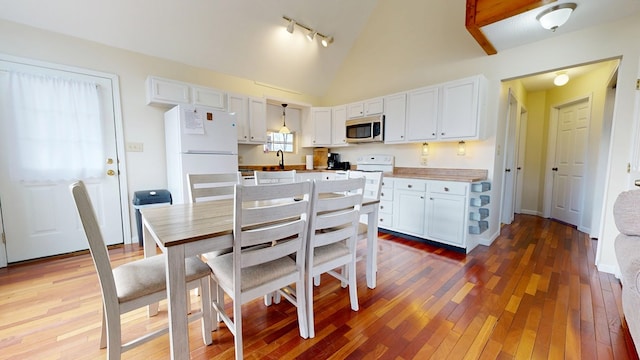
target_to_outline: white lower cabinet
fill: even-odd
[[[427,204],[427,212],[425,220],[427,227],[427,238],[453,245],[463,247],[465,246],[465,237],[466,233],[465,228],[468,184],[464,183],[455,183],[434,181],[429,184],[429,196]]]
[[[393,177],[384,179],[381,195],[378,226],[382,228],[426,239],[432,241],[464,249],[468,252],[474,248],[477,243],[474,239],[469,240],[470,200],[476,197],[475,192],[471,195],[470,189],[472,184],[465,182],[414,179]]]
[[[426,182],[424,180],[402,179],[396,179],[394,182],[394,200],[393,204],[394,224],[394,228],[401,232],[421,237],[424,233],[424,222],[426,198],[425,195]]]

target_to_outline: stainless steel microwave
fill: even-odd
[[[374,116],[346,120],[346,141],[349,143],[382,142],[384,139],[384,115],[380,115]]]

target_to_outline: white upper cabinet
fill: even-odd
[[[442,107],[441,120],[439,124],[439,137],[442,139],[466,139],[479,138],[480,114],[480,94],[481,78],[478,76],[445,83],[442,87]]]
[[[250,98],[246,95],[229,93],[227,97],[228,111],[236,114],[238,139],[238,143],[247,144],[264,144],[266,141],[266,101],[261,98]]]
[[[346,106],[337,106],[332,108],[332,142],[331,140],[333,146],[343,146],[347,145],[346,136],[346,120],[347,116],[346,111]]]
[[[148,77],[146,82],[147,88],[147,104],[175,105],[182,104],[188,104],[191,102],[190,89],[190,85],[187,83],[155,77]]]
[[[332,108],[328,107],[315,107],[311,109],[311,125],[313,132],[311,135],[311,146],[330,146],[332,139],[331,135],[332,123]]]
[[[249,122],[249,129],[250,133],[249,140],[250,143],[257,143],[264,144],[266,141],[267,132],[266,117],[266,100],[263,98],[249,97],[248,100],[249,104],[248,108]]]
[[[413,90],[408,93],[406,129],[407,133],[407,141],[422,141],[436,139],[437,135],[437,131],[439,108],[439,87],[435,86]]]
[[[406,128],[406,136],[403,141],[396,137],[392,137],[391,128],[386,133],[385,142],[411,142],[472,140],[481,139],[482,111],[484,91],[484,76],[476,76],[413,90],[407,93]]]
[[[248,100],[247,96],[239,94],[233,94],[229,93],[227,102],[228,104],[228,112],[236,114],[238,139],[238,143],[249,143],[250,137],[249,121],[248,112]]]
[[[384,130],[384,143],[397,143],[406,142],[405,133],[406,109],[407,97],[405,93],[390,95],[384,98],[385,119]]]
[[[384,102],[382,97],[359,102],[353,103],[347,105],[347,116],[349,119],[361,117],[366,116],[371,116],[375,115],[382,114],[384,110]]]
[[[173,106],[183,104],[189,104],[205,106],[223,110],[227,108],[225,103],[226,95],[223,91],[213,88],[196,85],[184,82],[152,76],[149,76],[146,81],[147,91],[147,104]]]
[[[222,110],[224,110],[227,108],[225,102],[226,94],[218,89],[198,86],[191,86],[193,104],[198,105],[206,106]]]

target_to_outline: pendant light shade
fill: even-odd
[[[285,110],[288,104],[282,104],[282,110],[283,108],[282,117],[283,125],[279,131],[279,133],[288,134],[290,133],[290,131],[286,124],[285,117],[286,119],[286,114]]]

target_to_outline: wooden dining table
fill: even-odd
[[[156,244],[166,255],[165,267],[166,271],[171,359],[189,359],[187,303],[187,292],[185,278],[185,258],[213,251],[232,247],[233,210],[234,199],[228,199],[196,203],[180,204],[145,208],[141,208],[145,257],[156,255]],[[363,198],[361,213],[367,215],[368,223],[366,267],[367,286],[372,289],[376,287],[378,223],[378,199]]]

